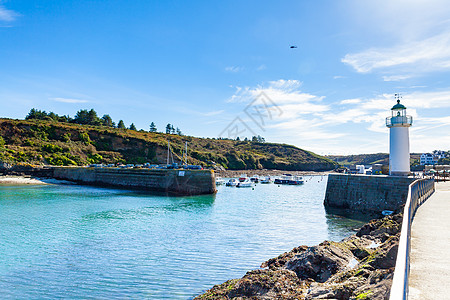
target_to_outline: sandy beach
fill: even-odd
[[[52,179],[50,178],[35,178],[20,176],[11,176],[7,175],[9,176],[0,176],[0,185],[38,185],[59,184],[75,184],[73,183],[68,181]]]

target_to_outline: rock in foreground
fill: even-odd
[[[233,279],[214,287],[194,299],[330,299],[388,299],[394,270],[402,219],[402,215],[398,214],[371,221],[363,226],[357,233],[339,242],[326,241],[314,247],[301,246],[263,263],[261,269],[248,272],[242,279]]]

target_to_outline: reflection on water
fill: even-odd
[[[325,208],[329,235],[331,240],[336,240],[335,237],[344,235],[350,232],[356,233],[357,230],[373,218],[370,215],[356,212],[350,212],[344,209],[332,208]]]
[[[97,219],[135,219],[141,217],[167,213],[171,212],[174,213],[180,211],[190,211],[194,213],[202,209],[206,209],[211,207],[215,199],[215,195],[206,195],[208,196],[191,197],[190,202],[185,202],[185,200],[190,197],[182,198],[168,198],[172,203],[161,205],[156,205],[133,209],[123,209],[102,211],[86,215],[82,218],[86,220]]]
[[[327,211],[326,218],[327,219],[326,223],[327,223],[329,238],[332,240],[338,240],[338,238],[343,236],[347,237],[350,233],[356,233],[360,227],[367,223],[370,219],[367,218],[367,215],[348,215],[348,218],[338,214],[330,214],[328,209]]]
[[[106,299],[129,298],[164,299],[186,299],[200,293],[213,285],[242,276],[249,270],[258,268],[262,262],[300,245],[315,245],[327,239],[340,240],[352,233],[363,222],[326,213],[323,204],[326,182],[326,177],[314,177],[301,186],[258,185],[253,189],[242,189],[220,186],[216,195],[185,197],[170,197],[123,190],[78,186],[50,186],[0,187],[0,289],[3,298],[95,298]]]

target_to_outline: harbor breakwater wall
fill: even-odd
[[[379,175],[375,176],[359,175],[329,174],[325,197],[324,204],[326,208],[332,208],[343,209],[351,211],[377,214],[385,210],[397,211],[406,202],[408,191],[408,187],[415,179],[411,177],[391,176],[383,176]]]
[[[214,172],[211,170],[188,170],[166,169],[138,169],[116,168],[97,168],[75,167],[53,167],[53,177],[57,179],[69,180],[84,184],[103,186],[108,186],[161,192],[178,195],[189,195],[212,194],[216,192]]]

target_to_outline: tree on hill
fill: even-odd
[[[27,120],[35,119],[42,120],[49,120],[50,118],[46,112],[44,111],[39,110],[34,108],[33,107],[25,118]]]
[[[83,109],[85,110],[79,110],[76,114],[74,118],[74,122],[79,124],[92,125],[101,125],[101,122],[98,116],[96,111],[93,109],[89,110]]]
[[[133,124],[135,123],[131,123],[130,127],[128,128],[131,130],[135,130],[136,131],[137,130],[135,125]]]
[[[125,125],[123,121],[124,120],[119,120],[117,127],[117,128],[122,129],[126,129]]]
[[[258,135],[259,136],[253,136],[252,138],[252,142],[256,142],[263,143],[265,142],[265,140],[262,136]]]
[[[42,111],[34,108],[33,107],[25,118],[26,120],[30,120],[34,119],[39,120],[51,120],[59,122],[70,122],[73,120],[68,116],[60,116],[56,113],[52,112],[47,113],[46,111]]]
[[[157,132],[157,128],[154,122],[151,122],[150,127],[150,132]]]
[[[49,112],[48,115],[48,116],[51,120],[58,121],[59,121],[59,116],[53,112]]]
[[[166,125],[166,134],[171,134],[172,133],[172,129],[173,127],[170,123]]]
[[[103,126],[114,127],[115,124],[114,123],[111,117],[107,114],[105,114],[101,119],[102,124]]]
[[[67,115],[60,116],[56,115],[58,116],[58,121],[61,122],[66,122],[68,123],[73,121],[73,120],[72,117],[71,119],[69,115],[65,116]]]
[[[180,129],[177,127],[176,130],[176,134],[181,136],[182,135],[183,135]]]

